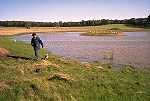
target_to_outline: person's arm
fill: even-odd
[[[41,44],[42,48],[44,47],[43,44],[42,40],[39,38],[38,39],[39,43]]]
[[[31,40],[31,45],[34,46],[33,37]]]

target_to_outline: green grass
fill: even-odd
[[[40,61],[22,60],[18,59],[18,60],[11,58],[4,57],[0,57],[0,101],[150,101],[150,70],[137,70],[132,67],[127,65],[122,69],[117,71],[109,68],[111,66],[107,64],[102,64],[98,62],[94,63],[91,63],[91,68],[87,68],[78,61],[68,60],[63,59],[59,57],[49,54],[50,56],[48,60],[49,62],[54,63],[60,66],[59,68],[53,67],[54,66],[35,65],[41,63]],[[33,51],[31,45],[20,42],[15,42],[11,41],[7,38],[0,38],[0,47],[3,47],[9,50],[14,55],[19,55],[28,57],[32,57]],[[73,80],[67,81],[59,79],[48,80],[49,76],[59,72],[70,75]],[[36,68],[40,68],[40,72],[35,72]],[[97,66],[101,66],[105,69],[98,69]],[[43,49],[41,53],[42,55],[46,52]]]
[[[142,30],[144,28],[131,27],[124,24],[107,24],[109,25],[96,26],[96,28],[101,29],[108,29],[117,28],[121,30],[128,30],[126,29],[135,30]]]
[[[11,55],[15,55],[26,56],[32,57],[34,52],[30,44],[21,42],[16,42],[12,40],[9,40],[9,39],[5,37],[1,37],[0,39],[1,43],[0,41],[0,47],[3,47],[8,49],[9,51],[10,49]],[[46,52],[42,49],[41,52],[42,55]]]

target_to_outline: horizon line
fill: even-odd
[[[47,21],[33,20],[0,20],[1,21],[18,21],[31,22],[53,22],[51,23],[60,22],[79,22],[83,21],[96,20],[94,21],[99,20],[104,20],[102,19],[109,20],[126,20],[134,18],[136,19],[141,18],[147,18],[149,16],[144,16],[146,17],[133,17],[121,19],[110,19],[106,18],[98,19],[87,19],[83,20],[85,19],[79,20],[74,21],[76,20],[73,21],[73,20],[68,21],[70,20],[66,21],[61,21],[63,20],[55,21]]]

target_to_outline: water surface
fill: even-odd
[[[106,63],[111,63],[116,66],[118,66],[126,64],[131,64],[137,67],[150,67],[150,32],[124,32],[125,36],[82,36],[81,37],[80,32],[68,32],[64,33],[39,33],[39,35],[43,41],[45,46],[46,47],[48,51],[52,52],[54,54],[69,58],[77,59],[83,61],[100,61]],[[27,34],[29,35],[20,35],[15,37],[16,40],[23,41],[30,41],[31,37],[31,35]]]

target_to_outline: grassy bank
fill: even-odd
[[[22,33],[40,32],[86,32],[82,34],[85,35],[107,35],[111,34],[112,35],[116,35],[116,32],[118,35],[118,33],[126,31],[150,31],[150,29],[140,28],[135,27],[127,26],[124,24],[108,24],[110,25],[95,26],[79,27],[58,27],[60,28],[52,27],[32,27],[29,29],[28,29],[21,27],[0,27],[0,35],[6,36],[10,35],[14,35]]]
[[[126,66],[122,69],[118,71],[112,70],[110,65],[106,64],[102,64],[98,62],[92,63],[81,63],[78,61],[69,60],[65,59],[50,54],[48,61],[39,61],[16,59],[5,57],[0,57],[0,101],[150,101],[150,71],[141,70],[137,70],[130,66]],[[7,38],[1,37],[0,40],[0,46],[9,50],[12,55],[17,55],[29,57],[32,57],[33,51],[31,45],[20,42],[16,42],[12,41]],[[46,52],[42,49],[41,53],[42,55]]]
[[[94,36],[98,36],[113,35],[123,35],[122,31],[123,32],[135,32],[146,31],[150,31],[150,29],[146,28],[140,28],[136,27],[128,26],[124,24],[108,24],[110,25],[95,26],[89,27],[87,32],[81,34],[83,35]]]

